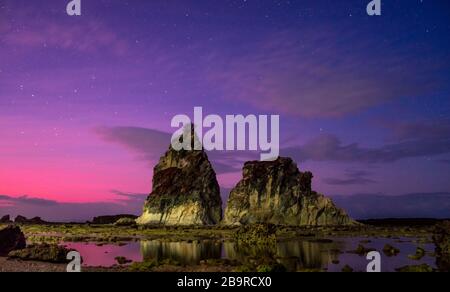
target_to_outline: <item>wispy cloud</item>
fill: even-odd
[[[345,176],[347,177],[343,178],[324,178],[323,181],[328,184],[331,185],[338,185],[342,186],[351,185],[364,185],[376,183],[376,181],[369,178],[371,174],[371,173],[364,171],[347,170]]]
[[[4,30],[2,36],[2,40],[5,45],[13,47],[17,49],[27,49],[32,50],[38,48],[72,50],[89,53],[95,52],[110,53],[116,55],[124,55],[127,51],[128,47],[128,43],[115,32],[100,22],[88,21],[83,22],[76,25],[64,25],[60,23],[54,22],[48,19],[35,24],[28,22],[29,26],[14,27],[10,26],[8,30]]]
[[[400,97],[409,96],[417,96],[429,90],[445,86],[445,81],[432,78],[432,72],[437,72],[440,67],[439,63],[426,57],[417,59],[413,48],[393,49],[389,43],[383,45],[346,31],[333,30],[328,27],[325,29],[305,29],[301,31],[285,31],[266,35],[259,43],[254,43],[251,48],[243,49],[239,55],[234,55],[228,59],[217,60],[218,68],[208,74],[211,80],[226,93],[227,98],[232,98],[264,110],[277,111],[282,113],[311,118],[324,117],[338,117],[363,110]]]

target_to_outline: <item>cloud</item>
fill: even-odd
[[[366,109],[400,97],[411,96],[418,96],[433,89],[445,86],[445,81],[432,77],[441,67],[436,60],[426,57],[418,59],[412,48],[392,49],[387,43],[382,50],[377,42],[345,31],[336,31],[328,27],[293,32],[287,31],[269,34],[248,48],[242,49],[240,54],[213,62],[219,64],[217,70],[208,73],[210,80],[225,92],[226,97],[236,99],[260,109],[310,118],[323,117],[339,117]]]
[[[343,178],[324,178],[323,181],[328,184],[331,185],[338,185],[342,186],[349,185],[364,185],[376,183],[377,182],[367,177],[371,174],[370,173],[365,171],[357,171],[351,170],[346,172],[346,178],[342,179]]]
[[[435,193],[414,193],[394,196],[381,194],[357,194],[350,196],[334,196],[333,200],[338,206],[347,210],[350,216],[357,219],[401,218],[450,218],[450,193],[446,192],[439,192]]]
[[[387,125],[392,132],[391,137],[392,140],[402,141],[430,139],[434,140],[438,139],[444,139],[450,137],[450,120],[446,119],[439,119],[432,121],[410,122],[405,122],[394,124]]]
[[[111,193],[115,195],[120,197],[120,200],[131,201],[135,201],[139,202],[143,204],[143,203],[148,196],[148,194],[136,193],[127,193],[116,190],[111,190]]]
[[[45,20],[35,24],[28,22],[28,25],[15,28],[11,26],[9,30],[2,33],[2,41],[5,45],[16,48],[34,49],[39,48],[56,48],[66,50],[75,50],[79,52],[88,53],[96,52],[109,53],[116,55],[124,55],[128,48],[128,43],[116,33],[100,22],[94,21],[85,21],[74,25],[54,22],[50,20]]]

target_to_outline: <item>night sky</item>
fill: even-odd
[[[342,1],[200,0],[105,1],[97,0],[82,0],[82,17],[68,17],[65,11],[68,0],[0,0],[0,214],[39,216],[49,220],[86,220],[91,216],[118,212],[139,213],[146,195],[151,191],[152,168],[170,144],[172,116],[179,114],[192,114],[194,106],[202,106],[206,114],[279,114],[281,121],[280,131],[282,155],[293,157],[301,169],[314,172],[314,189],[338,200],[353,215],[359,217],[372,216],[450,217],[450,3],[446,0],[382,0],[382,17],[369,17],[366,13],[367,0]],[[226,200],[227,192],[240,179],[242,162],[259,157],[258,153],[210,153]]]

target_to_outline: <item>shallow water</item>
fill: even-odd
[[[303,269],[317,269],[335,272],[341,271],[343,266],[349,265],[356,271],[365,271],[368,261],[365,257],[349,252],[355,249],[362,240],[370,240],[370,243],[362,243],[367,248],[373,248],[381,253],[381,271],[393,271],[397,268],[408,265],[427,264],[435,268],[435,258],[429,255],[434,251],[434,244],[416,243],[414,238],[354,238],[334,238],[329,241],[317,241],[304,239],[279,242],[274,253],[276,258],[290,271],[295,271]],[[225,242],[206,240],[195,242],[166,242],[155,240],[151,241],[131,242],[123,246],[113,245],[106,245],[100,246],[94,243],[64,243],[67,247],[79,250],[84,260],[83,266],[100,266],[109,267],[116,264],[115,257],[122,256],[134,261],[172,259],[184,265],[195,265],[206,259],[228,259],[244,261],[248,254],[237,249],[233,242]],[[389,244],[401,250],[397,256],[388,257],[383,254],[382,250],[385,244]],[[414,254],[418,245],[427,251],[427,255],[419,261],[409,259],[408,255]]]

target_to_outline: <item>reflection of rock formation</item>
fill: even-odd
[[[337,249],[336,243],[323,243],[304,241],[288,241],[284,242],[278,242],[275,249],[271,252],[273,257],[287,268],[288,271],[296,271],[304,269],[321,269],[327,267],[333,260],[337,260],[339,256]],[[225,254],[227,258],[237,260],[244,263],[248,260],[248,255],[254,254],[252,251],[239,249],[234,242],[224,242],[224,248]]]
[[[299,171],[296,164],[289,158],[279,158],[274,162],[247,162],[243,169],[243,178],[231,192],[225,214],[224,223],[234,225],[256,223],[267,223],[293,225],[349,225],[355,223],[344,211],[336,207],[330,199],[318,194],[311,189],[312,174],[308,172],[303,173]]]
[[[159,164],[154,168],[153,187],[153,191],[148,198],[145,204],[142,216],[138,218],[137,224],[146,224],[183,225],[210,225],[219,223],[222,217],[222,204],[219,185],[216,178],[216,175],[208,159],[207,155],[203,150],[199,151],[185,151],[187,150],[175,151],[171,145],[168,152],[160,159]],[[195,134],[192,134],[192,141],[197,141]]]
[[[159,261],[167,259],[174,260],[182,264],[198,264],[201,260],[212,259],[217,259],[221,257],[221,243],[216,241],[187,242],[163,242],[154,240],[156,241],[141,241],[141,252],[145,260],[155,260]]]

